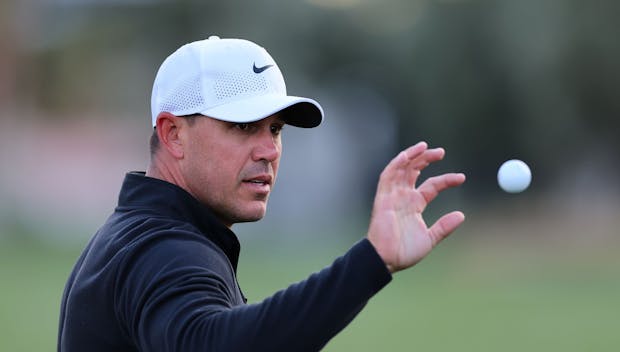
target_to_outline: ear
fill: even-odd
[[[158,114],[156,121],[156,129],[161,146],[168,151],[170,155],[177,159],[183,158],[184,154],[183,144],[179,133],[182,122],[182,119],[168,112],[162,112]]]

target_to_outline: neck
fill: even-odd
[[[176,185],[184,189],[192,194],[184,179],[180,170],[164,160],[162,158],[158,153],[152,157],[148,167],[146,171],[146,176],[162,180]]]
[[[175,167],[170,167],[168,163],[165,162],[156,156],[154,156],[151,160],[148,167],[146,172],[146,176],[162,180],[176,185],[182,188],[194,197],[197,198],[191,191],[185,182],[180,171]],[[214,214],[227,228],[232,229],[233,223],[226,221],[222,220],[216,212],[212,210]]]

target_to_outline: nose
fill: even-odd
[[[281,143],[279,137],[275,136],[270,133],[263,133],[258,136],[258,140],[253,150],[252,159],[256,161],[264,160],[268,162],[272,162],[276,160],[280,157],[281,151]]]

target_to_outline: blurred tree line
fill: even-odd
[[[445,168],[464,170],[470,177],[469,188],[477,193],[495,186],[495,173],[500,162],[515,157],[529,161],[541,185],[547,183],[577,160],[599,153],[616,154],[619,149],[620,81],[620,1],[545,0],[479,0],[382,0],[235,1],[50,0],[41,3],[29,1],[3,5],[2,28],[14,38],[0,47],[19,64],[11,86],[16,92],[9,102],[18,106],[33,106],[62,116],[66,113],[94,110],[148,115],[151,82],[162,59],[181,44],[214,34],[224,37],[243,37],[267,47],[285,72],[290,93],[314,96],[336,80],[369,86],[388,101],[398,116],[398,147],[423,139],[446,147],[450,153]],[[372,142],[373,135],[359,136]]]

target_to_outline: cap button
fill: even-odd
[[[209,36],[208,39],[211,40],[216,40],[220,39],[220,37],[215,35],[211,35],[213,36]]]

